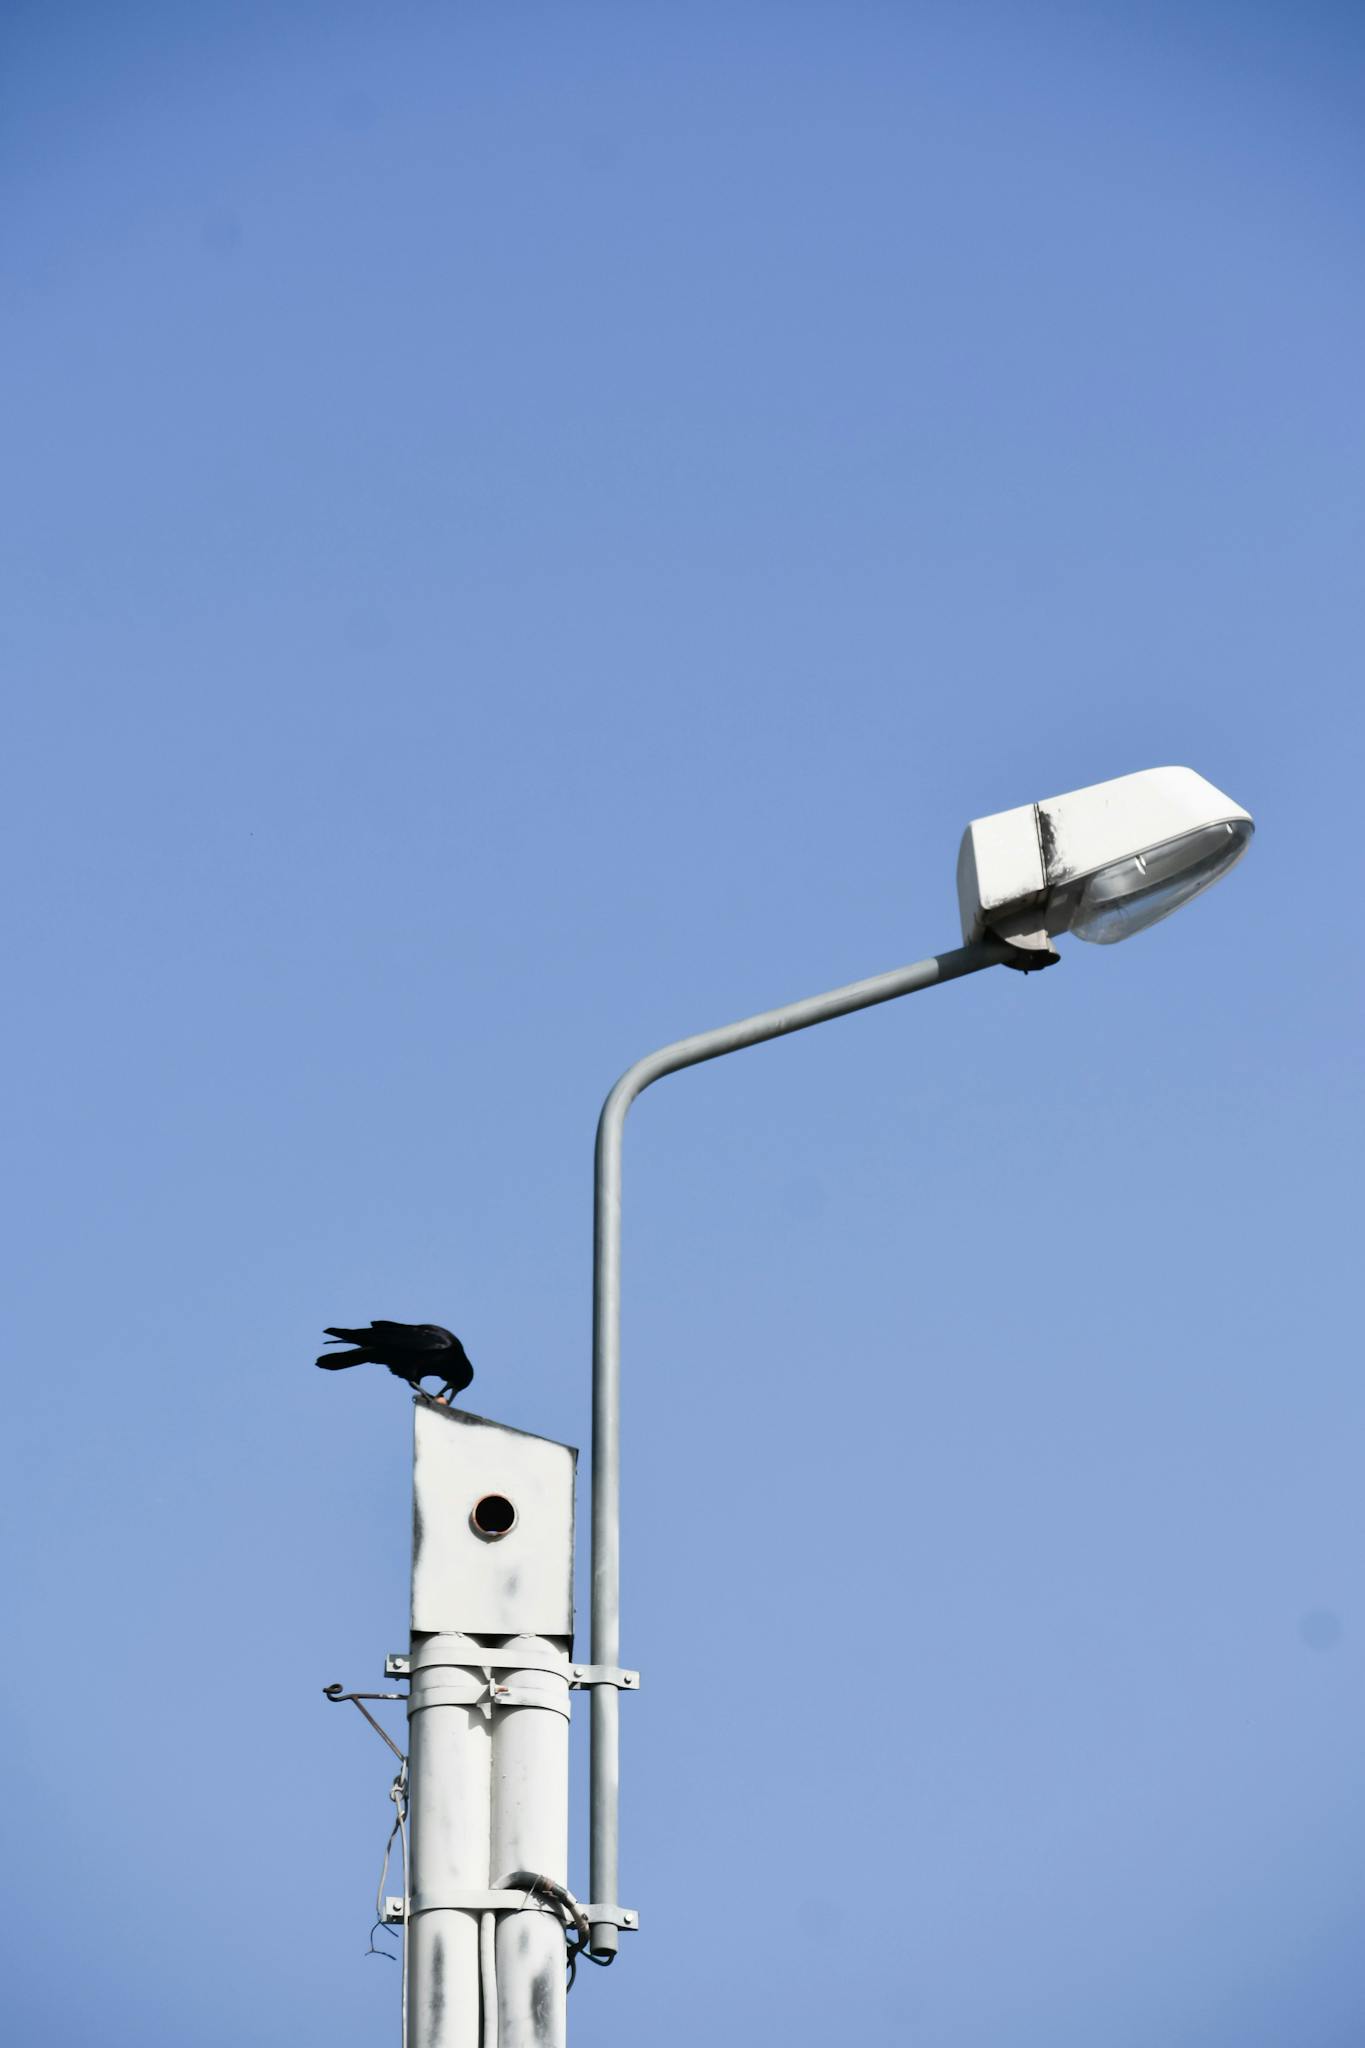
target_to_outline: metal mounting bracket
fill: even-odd
[[[624,1690],[638,1690],[640,1685],[640,1675],[639,1671],[601,1665],[586,1664],[572,1666],[570,1679],[571,1689],[589,1689],[595,1686],[609,1686]]]
[[[400,1925],[418,1913],[437,1910],[512,1912],[523,1911],[553,1911],[552,1907],[525,1892],[490,1889],[464,1889],[439,1896],[415,1895],[406,1905],[402,1896],[389,1895],[384,1898],[381,1919],[383,1925]],[[582,1908],[584,1916],[594,1925],[611,1924],[625,1931],[639,1931],[639,1911],[612,1906],[588,1905]]]
[[[534,1652],[516,1653],[499,1649],[462,1656],[458,1664],[453,1657],[448,1660],[454,1668],[495,1671],[541,1669],[556,1675],[564,1675],[565,1666],[537,1656]],[[639,1691],[640,1671],[604,1665],[572,1664],[567,1667],[570,1689],[589,1689],[595,1686],[613,1686],[620,1690]],[[387,1678],[411,1678],[411,1659],[407,1654],[391,1653],[385,1657],[384,1673]]]
[[[638,1911],[610,1905],[588,1904],[583,1909],[584,1915],[592,1925],[611,1924],[625,1931],[638,1931],[640,1922]]]

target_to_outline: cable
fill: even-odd
[[[409,1842],[407,1824],[406,1776],[406,1758],[400,1774],[403,1786],[402,1801],[396,1800],[403,1864],[403,1921],[401,1943],[401,2014],[402,2040],[405,2048],[408,2038],[409,1939],[410,1917],[410,1875]]]
[[[578,1962],[584,1955],[593,1963],[606,1968],[614,1959],[612,1955],[597,1956],[590,1950],[591,1930],[585,1910],[566,1886],[541,1873],[519,1870],[504,1877],[494,1889],[525,1890],[530,1897],[539,1896],[556,1909],[564,1920],[566,1940],[571,1932],[577,1934],[577,1941],[569,1941],[567,1956],[567,1989],[573,1989]]]
[[[376,1929],[389,1924],[385,1918],[386,1890],[391,1853],[395,1838],[399,1836],[404,1888],[404,1917],[402,1943],[402,1956],[406,1981],[406,1941],[408,1886],[408,1854],[406,1824],[407,1763],[405,1758],[390,1789],[390,1797],[396,1808],[395,1820],[385,1843],[376,1896],[376,1918],[371,1929],[371,1944],[367,1952],[395,1959],[389,1952],[373,1947],[373,1934]]]
[[[359,1694],[345,1691],[339,1681],[323,1688],[324,1696],[332,1703],[351,1702],[399,1760],[399,1770],[389,1791],[396,1808],[395,1820],[386,1842],[376,1898],[376,1919],[370,1930],[370,1944],[366,1953],[401,1960],[401,2000],[403,2039],[406,2043],[409,1961],[410,1887],[407,1812],[408,1758],[362,1702],[367,1699],[382,1700],[403,1700],[408,1696],[397,1692]],[[403,1919],[398,1957],[374,1946],[373,1935],[377,1929],[389,1924],[385,1919],[385,1889],[394,1837],[400,1838],[403,1878]]]
[[[592,1952],[587,1943],[580,1939],[577,1943],[569,1946],[567,1952],[567,1990],[572,1990],[575,1982],[578,1962],[583,1958],[600,1967],[608,1967],[615,1959],[614,1954],[599,1955]]]

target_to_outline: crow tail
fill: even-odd
[[[368,1355],[362,1348],[353,1350],[325,1353],[317,1358],[316,1363],[318,1367],[329,1370],[342,1369],[367,1361]]]

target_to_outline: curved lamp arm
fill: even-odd
[[[999,964],[1019,964],[1018,952],[1005,943],[986,940],[672,1043],[638,1061],[623,1074],[606,1099],[598,1124],[595,1161],[593,1362],[591,1655],[594,1665],[619,1664],[620,1518],[620,1298],[622,1142],[626,1113],[642,1090],[669,1073]],[[591,1898],[604,1904],[618,1905],[619,1696],[613,1684],[591,1688]],[[605,1922],[592,1925],[592,1951],[606,1957],[616,1952],[616,1924]]]

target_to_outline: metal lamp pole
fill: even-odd
[[[616,1954],[619,1929],[639,1924],[619,1893],[619,1689],[638,1685],[638,1673],[620,1668],[620,1301],[622,1153],[625,1118],[635,1097],[663,1075],[999,964],[1028,972],[1056,961],[1051,938],[1063,931],[1106,946],[1149,927],[1201,893],[1238,861],[1255,829],[1250,814],[1188,768],[1156,768],[971,822],[963,837],[956,869],[963,947],[667,1045],[631,1066],[607,1096],[598,1124],[595,1165],[591,1665],[572,1665],[573,1449],[464,1412],[415,1404],[412,1650],[387,1668],[411,1676],[409,1774],[395,1785],[402,1827],[404,1784],[411,1784],[411,1857],[403,1897],[383,1902],[383,1918],[405,1927],[405,2034],[411,2048],[559,2048],[566,2033],[560,1943],[566,1924],[604,1961]],[[591,1689],[591,1901],[585,1909],[567,1890],[567,1696],[574,1687]],[[328,1698],[402,1697],[346,1694],[328,1686]]]
[[[626,1113],[641,1091],[666,1074],[996,965],[1043,966],[1007,943],[989,939],[672,1043],[635,1063],[620,1078],[606,1099],[598,1124],[595,1162],[594,1265],[591,1656],[595,1667],[616,1667],[620,1660],[620,1300],[622,1143]],[[591,1895],[594,1902],[619,1906],[619,1695],[614,1685],[598,1684],[591,1691]],[[596,1921],[592,1927],[592,1953],[611,1956],[619,1944],[616,1924]]]

